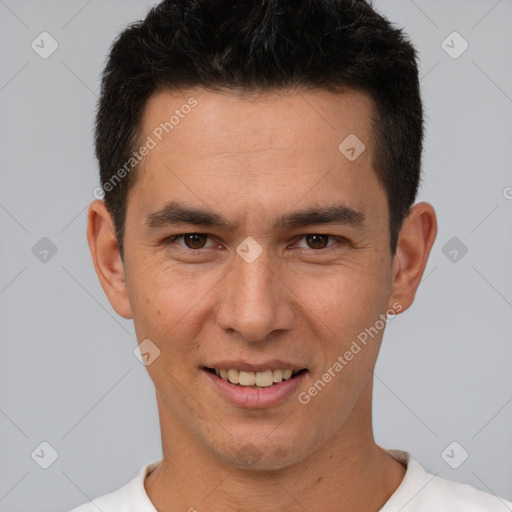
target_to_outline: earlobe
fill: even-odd
[[[115,311],[124,318],[133,318],[128,296],[125,279],[125,273],[116,238],[112,219],[102,200],[96,200],[89,205],[88,216],[87,237],[95,269],[102,287]]]
[[[409,308],[413,301],[425,269],[437,232],[437,223],[435,211],[430,204],[423,202],[413,206],[409,214],[404,220],[398,239],[396,251],[393,260],[393,272],[392,291],[389,303],[399,302],[402,306],[402,312]]]

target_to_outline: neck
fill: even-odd
[[[298,463],[285,468],[258,471],[243,469],[226,464],[214,457],[184,429],[170,417],[166,416],[159,404],[162,435],[163,461],[145,480],[146,492],[158,512],[168,512],[180,510],[219,512],[227,510],[243,510],[249,512],[270,512],[316,510],[328,512],[368,512],[380,510],[402,481],[406,468],[375,443],[372,430],[370,413],[366,422],[357,421],[352,428],[349,422],[319,449]]]

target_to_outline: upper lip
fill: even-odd
[[[277,359],[274,359],[263,362],[249,362],[245,360],[222,360],[211,363],[205,366],[205,368],[220,369],[236,369],[240,371],[244,371],[259,372],[267,370],[286,369],[290,369],[296,372],[306,368],[304,366],[299,364]]]

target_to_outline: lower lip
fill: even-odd
[[[215,375],[214,373],[204,370],[206,376],[223,396],[230,402],[236,406],[248,408],[260,408],[276,406],[283,402],[296,392],[307,372],[303,372],[290,379],[273,385],[268,387],[256,388],[245,387],[233,384]]]

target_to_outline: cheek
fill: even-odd
[[[315,314],[318,322],[322,322],[327,330],[331,330],[332,336],[344,333],[348,334],[373,324],[380,314],[386,310],[389,288],[387,273],[379,271],[375,264],[369,263],[368,264],[348,267],[342,266],[331,268],[322,275],[303,275],[293,284],[297,294],[311,312]]]
[[[315,377],[319,378],[330,369],[332,376],[326,375],[326,379],[333,382],[327,386],[333,392],[342,395],[350,394],[365,380],[376,361],[385,324],[381,318],[387,308],[387,277],[376,272],[370,272],[361,268],[340,269],[321,278],[317,276],[313,279],[304,276],[301,280],[299,295],[304,303],[302,311],[307,317],[307,323],[315,329],[314,335],[317,353]],[[331,395],[329,391],[323,395],[324,399]],[[338,361],[339,356],[345,359]]]
[[[170,318],[179,316],[181,310],[186,309],[187,297],[193,289],[192,281],[188,281],[188,286],[179,270],[171,265],[162,264],[158,258],[141,258],[136,261],[130,276],[130,285],[129,289],[137,315],[143,320],[158,314],[160,319]]]
[[[129,292],[137,338],[141,340],[148,338],[155,342],[166,356],[172,356],[173,360],[179,354],[183,357],[194,348],[190,340],[194,340],[200,331],[202,324],[207,320],[208,312],[205,308],[208,298],[208,294],[214,289],[215,285],[222,277],[221,272],[193,272],[177,265],[153,265],[139,266],[139,271],[132,274],[130,281]]]
[[[330,427],[338,428],[350,413],[367,385],[377,358],[386,323],[381,317],[387,311],[386,281],[385,277],[379,279],[376,275],[355,270],[350,273],[321,281],[315,280],[304,282],[302,286],[308,286],[309,293],[304,311],[309,311],[309,324],[318,326],[318,331],[315,336],[317,358],[309,388],[301,395],[302,403],[311,403],[309,411],[315,411],[319,415],[331,418]]]

